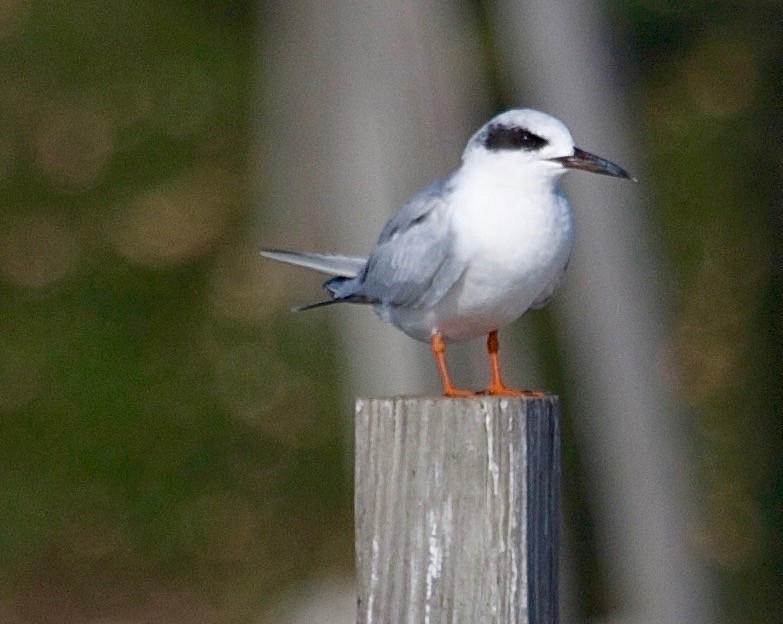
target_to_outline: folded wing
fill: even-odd
[[[448,231],[450,225],[448,197],[451,192],[450,183],[451,177],[447,177],[426,188],[407,203],[387,224],[362,273],[353,282],[351,295],[358,295],[371,302],[389,306],[413,308],[431,305],[440,300],[461,275],[464,269],[455,261],[452,251],[453,240]]]

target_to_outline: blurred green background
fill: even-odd
[[[253,252],[266,224],[256,121],[259,6],[246,0],[1,0],[0,10],[0,479],[0,622],[255,622],[294,582],[331,574],[353,574],[352,500],[332,334],[323,314],[291,319],[281,269],[259,261]],[[783,622],[783,338],[782,334],[783,162],[783,3],[610,1],[609,12],[637,69],[631,95],[641,127],[635,129],[641,164],[655,194],[653,221],[669,255],[675,299],[672,349],[683,366],[704,509],[693,537],[715,580],[721,612],[726,623]],[[601,583],[593,581],[584,600],[585,619],[602,616]]]

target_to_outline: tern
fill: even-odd
[[[294,309],[300,311],[343,302],[372,305],[378,316],[418,341],[429,342],[440,373],[444,395],[454,397],[472,396],[476,393],[456,387],[449,376],[445,357],[446,343],[487,335],[491,380],[481,394],[516,396],[541,393],[509,388],[502,379],[498,356],[498,330],[522,316],[528,309],[544,307],[560,283],[569,263],[574,235],[572,208],[558,183],[565,172],[575,169],[632,180],[623,168],[576,147],[569,129],[557,118],[532,109],[511,109],[492,118],[469,139],[458,169],[415,194],[388,220],[368,258],[270,249],[259,250],[264,257],[330,274],[331,278],[323,284],[329,299]]]

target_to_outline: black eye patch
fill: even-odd
[[[512,127],[496,124],[489,127],[485,140],[485,145],[488,150],[507,150],[522,149],[528,151],[538,150],[548,144],[547,140],[523,128],[517,127]]]

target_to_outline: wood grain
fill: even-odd
[[[556,396],[537,398],[480,397],[465,399],[403,397],[383,399],[358,399],[356,407],[356,480],[355,505],[359,624],[557,624],[557,567],[560,506],[559,405]]]

